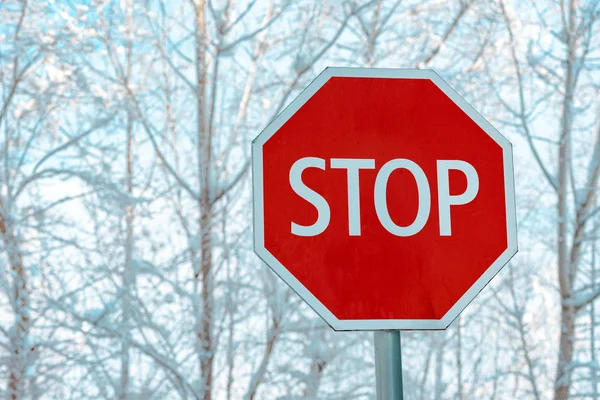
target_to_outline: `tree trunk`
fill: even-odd
[[[205,4],[203,0],[194,2],[195,22],[195,57],[196,91],[197,135],[197,155],[200,195],[198,200],[200,241],[200,268],[195,273],[195,284],[197,289],[199,279],[200,281],[201,308],[197,310],[196,336],[199,343],[200,374],[203,385],[203,400],[211,400],[213,371],[213,357],[212,329],[213,307],[212,274],[212,214],[211,193],[212,151],[211,139],[207,124],[206,89],[207,82],[206,69],[207,37],[205,15]]]
[[[309,373],[307,378],[306,385],[304,392],[304,397],[308,400],[314,400],[318,398],[317,397],[321,380],[326,363],[325,361],[317,359],[313,359],[310,366]]]
[[[129,386],[130,374],[130,357],[129,342],[131,311],[131,292],[134,281],[134,277],[132,265],[132,257],[134,242],[133,232],[134,214],[134,208],[132,204],[126,205],[126,231],[125,254],[123,278],[122,311],[122,326],[121,330],[122,338],[120,393],[120,399],[127,399]],[[127,128],[126,135],[127,146],[126,153],[126,178],[127,192],[130,197],[133,195],[133,181],[132,144],[133,140],[132,133],[133,124],[132,119],[132,115],[128,111],[127,118]]]
[[[430,337],[431,341],[431,345],[429,347],[426,358],[424,368],[423,374],[421,379],[419,391],[421,400],[425,400],[427,393],[426,387],[427,389],[427,380],[431,363],[432,356],[435,349],[435,337]]]
[[[457,376],[457,399],[464,400],[463,386],[462,355],[462,337],[461,318],[460,314],[456,320],[457,349],[456,347]]]
[[[597,361],[596,358],[596,344],[595,340],[596,330],[595,303],[593,300],[590,304],[590,348],[591,362],[595,365]],[[596,292],[596,243],[598,231],[598,222],[596,218],[593,227],[593,240],[591,248],[591,272],[592,292]],[[590,377],[592,389],[592,398],[597,399],[598,397],[598,386],[597,382],[598,378],[598,373],[597,368],[590,368]]]
[[[560,336],[559,351],[560,356],[559,361],[559,367],[556,378],[555,392],[554,399],[557,400],[567,400],[570,386],[570,369],[569,367],[573,357],[573,350],[574,344],[573,342],[575,330],[575,315],[573,307],[563,305],[561,308],[561,327],[562,327]]]
[[[0,232],[2,236],[9,260],[13,282],[13,295],[11,300],[15,316],[15,322],[11,334],[11,352],[9,362],[9,374],[8,391],[10,400],[19,400],[27,398],[27,379],[26,374],[29,366],[31,355],[36,349],[29,344],[30,330],[30,291],[21,253],[13,230],[2,211],[0,211]],[[5,208],[0,200],[0,209]]]
[[[444,358],[445,336],[446,334],[444,330],[437,335],[436,354],[435,365],[436,363],[435,372],[434,400],[441,400],[443,395],[444,387],[443,376]]]
[[[562,113],[562,130],[559,144],[558,175],[558,204],[557,208],[558,226],[557,238],[558,258],[558,272],[561,301],[561,320],[559,340],[559,353],[558,357],[554,400],[567,400],[570,384],[570,367],[573,356],[573,346],[575,323],[575,310],[573,306],[566,305],[572,295],[574,280],[574,267],[570,261],[567,238],[568,232],[567,220],[568,216],[568,174],[571,152],[570,148],[571,140],[572,110],[573,95],[575,83],[575,74],[574,67],[576,56],[576,42],[575,21],[576,1],[571,0],[569,6],[569,19],[566,31],[568,43],[568,51],[566,66],[565,94]]]

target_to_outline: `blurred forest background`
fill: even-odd
[[[403,333],[405,392],[407,399],[595,399],[599,398],[600,297],[600,203],[596,197],[600,170],[600,2],[593,0],[180,0],[113,0],[65,1],[3,0],[0,11],[0,397],[10,399],[366,399],[375,397],[372,333],[335,333],[252,253],[249,142],[326,66],[433,68],[514,143],[520,251],[447,331]]]

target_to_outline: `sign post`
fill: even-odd
[[[376,384],[377,400],[403,400],[403,385],[402,372],[401,349],[401,336],[400,331],[374,331],[374,342],[376,377]]]
[[[432,70],[327,68],[278,115],[254,140],[252,147],[254,225],[254,247],[256,254],[336,331],[365,330],[375,331],[378,399],[402,399],[400,330],[444,330],[517,252],[516,220],[511,143]]]

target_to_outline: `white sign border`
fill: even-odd
[[[516,253],[518,248],[514,179],[512,152],[512,144],[470,105],[436,73],[432,70],[328,67],[311,82],[252,142],[253,198],[254,252],[285,282],[320,316],[336,331],[369,330],[442,330],[447,328],[453,321]],[[429,79],[483,129],[503,149],[507,227],[507,248],[441,319],[429,320],[340,320],[329,310],[264,247],[264,233],[262,147],[268,139],[274,135],[331,77],[352,77]]]

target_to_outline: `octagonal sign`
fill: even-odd
[[[517,251],[512,155],[511,144],[432,70],[327,68],[253,141],[254,240],[256,253],[335,330],[424,329],[445,329]]]

